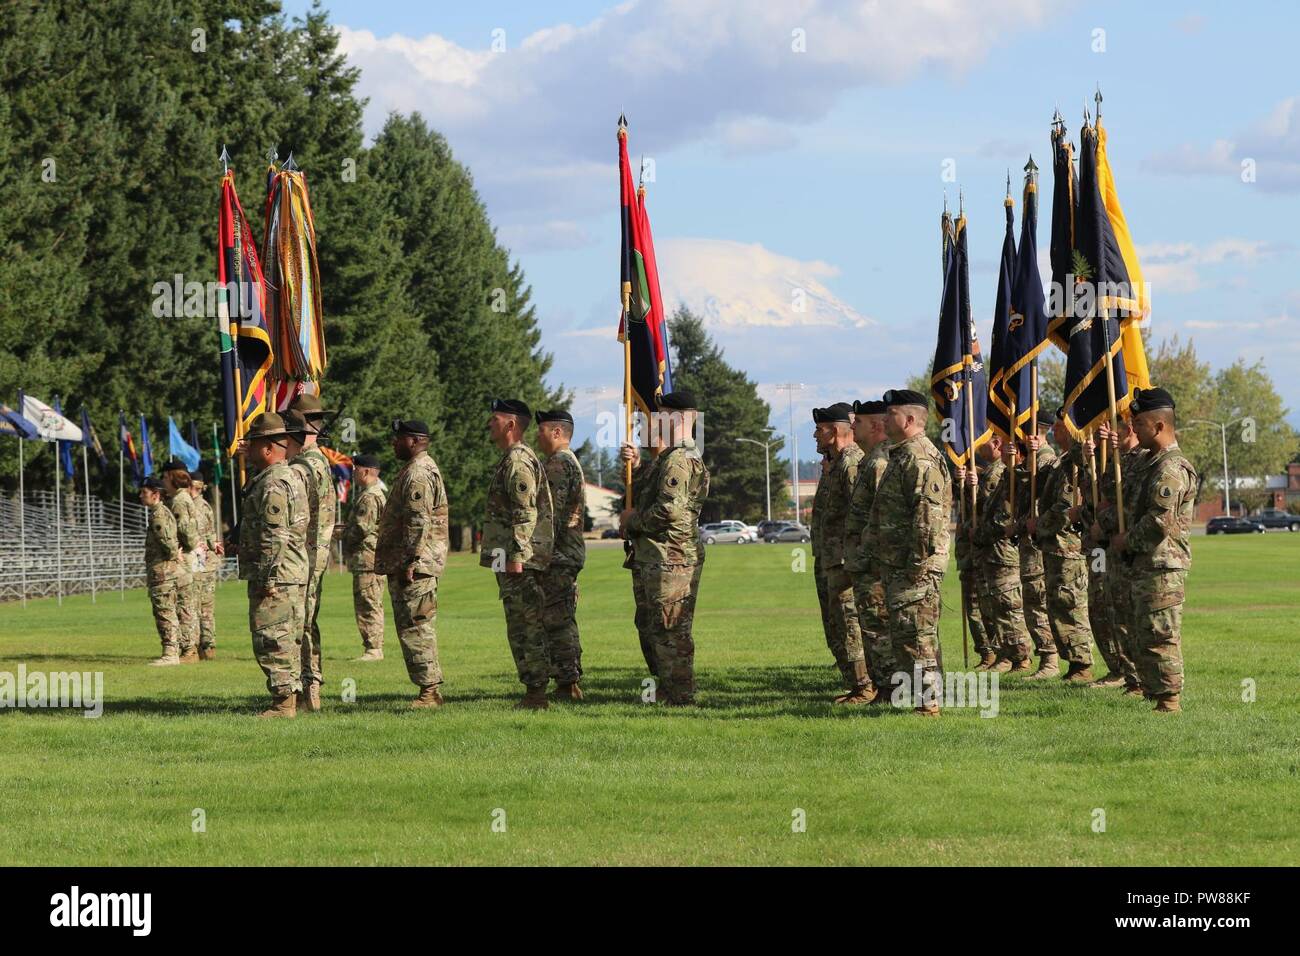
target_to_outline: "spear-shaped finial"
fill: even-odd
[[[625,114],[621,112],[618,120],[617,129],[617,135],[619,139],[625,139],[627,136],[627,131],[628,127]]]
[[[944,199],[943,210],[943,214],[946,218],[949,214],[949,207],[947,193],[945,188],[943,194]]]
[[[1032,174],[1037,172],[1038,168],[1034,162],[1031,153],[1025,166],[1023,167],[1025,171]]]
[[[1095,107],[1095,115],[1098,122],[1100,122],[1101,114],[1101,104],[1103,100],[1098,81],[1094,97]]]
[[[959,188],[959,212],[958,217],[959,219],[964,218],[964,190]]]
[[[1008,167],[1006,177],[1006,195],[1009,200],[1011,197],[1011,180],[1009,168]]]
[[[295,163],[292,150],[290,152],[285,162],[282,167],[283,170],[288,171],[297,171],[299,167]]]
[[[223,143],[222,149],[219,158],[219,162],[221,162],[223,166],[223,174],[229,171],[228,169],[230,157],[226,145]]]

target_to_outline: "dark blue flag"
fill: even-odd
[[[1021,234],[1012,283],[1011,306],[1003,355],[1003,372],[999,387],[1009,407],[1013,398],[1016,411],[1016,432],[1022,436],[1032,429],[1026,427],[1036,415],[1035,361],[1048,343],[1047,330],[1048,321],[1043,286],[1037,258],[1037,168],[1031,157],[1025,168]]]
[[[154,469],[150,442],[145,417],[141,414],[140,419],[141,443],[141,469],[143,477],[147,477],[153,474]]]
[[[1006,228],[999,266],[999,279],[996,297],[988,371],[989,394],[987,408],[989,427],[1005,441],[1009,441],[1013,434],[1012,412],[1000,388],[1005,373],[1006,359],[1006,344],[1012,301],[1013,276],[1016,264],[1016,252],[1014,232],[1013,202],[1009,193],[1004,203]]]
[[[936,349],[932,366],[931,387],[937,410],[943,419],[942,442],[951,461],[958,466],[970,462],[972,451],[987,440],[989,433],[986,416],[987,396],[987,379],[970,309],[966,219],[959,214],[951,240],[944,286]]]

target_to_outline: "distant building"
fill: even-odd
[[[608,489],[586,481],[585,486],[586,508],[593,520],[593,531],[598,532],[618,526],[618,510],[613,510],[616,502],[621,502],[622,496],[619,492]]]

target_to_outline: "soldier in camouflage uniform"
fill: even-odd
[[[1007,450],[999,435],[994,435],[977,450],[989,463],[980,485],[972,541],[972,556],[979,565],[981,583],[980,602],[983,621],[990,628],[998,659],[990,669],[1003,673],[1028,671],[1031,665],[1030,643],[1023,612],[1023,588],[1021,583],[1019,549],[1013,538],[1017,527],[1010,503],[1010,491],[1014,477],[1014,459],[1009,466],[1005,454]]]
[[[286,419],[292,433],[290,437],[290,466],[299,471],[307,491],[311,517],[308,530],[308,552],[311,563],[311,575],[305,592],[302,677],[304,706],[313,713],[320,710],[320,685],[322,681],[321,638],[318,622],[321,586],[329,563],[332,538],[337,516],[338,500],[329,463],[317,444],[317,437],[327,412],[323,410],[318,395],[303,393],[293,400]]]
[[[810,539],[814,558],[813,575],[815,590],[818,598],[821,623],[826,642],[830,647],[834,630],[830,615],[829,599],[823,558],[824,550],[823,539],[825,526],[823,520],[825,510],[823,506],[825,495],[829,488],[829,475],[831,464],[829,456],[823,454],[817,484],[812,501],[809,523]]]
[[[1081,457],[1087,466],[1080,469],[1080,489],[1079,524],[1083,551],[1088,569],[1088,613],[1090,626],[1097,649],[1109,669],[1107,674],[1092,681],[1089,686],[1102,688],[1124,686],[1126,672],[1133,668],[1119,644],[1118,632],[1113,628],[1112,599],[1108,569],[1111,553],[1108,535],[1098,536],[1097,509],[1105,493],[1102,487],[1113,487],[1113,481],[1108,482],[1110,462],[1103,468],[1091,437],[1084,436],[1078,442]]]
[[[1049,445],[1040,445],[1034,458],[1036,475],[1031,476],[1027,443],[1021,442],[1022,464],[1017,467],[1017,515],[1019,526],[1020,575],[1024,592],[1024,615],[1028,631],[1039,659],[1039,667],[1027,679],[1045,679],[1059,674],[1059,660],[1049,614],[1042,552],[1033,536],[1027,532],[1027,519],[1037,516],[1039,495],[1044,474],[1055,464],[1056,456]],[[1040,419],[1039,426],[1047,425],[1050,429],[1051,422]]]
[[[410,680],[421,689],[411,706],[415,708],[435,708],[444,703],[439,690],[443,677],[439,664],[436,629],[438,581],[445,568],[448,546],[449,506],[444,484],[437,465],[428,454],[429,432],[427,424],[419,420],[394,421],[392,445],[395,457],[404,463],[391,488],[378,523],[373,566],[376,575],[386,575],[397,633]]]
[[[541,577],[544,600],[543,620],[552,675],[556,682],[556,696],[562,700],[581,700],[581,647],[576,615],[578,596],[577,577],[585,564],[586,546],[583,534],[586,512],[585,485],[581,465],[569,446],[574,425],[571,413],[562,410],[536,412],[539,446],[546,456],[543,466],[550,490],[554,512],[555,538],[551,562]]]
[[[916,713],[938,717],[942,690],[938,673],[940,590],[948,559],[952,494],[950,471],[940,452],[925,435],[925,424],[929,413],[927,397],[913,390],[892,390],[885,392],[886,432],[891,445],[889,463],[881,479],[868,521],[865,548],[876,562],[884,584],[891,639],[897,667],[913,680],[912,693]],[[896,699],[902,688],[895,688]]]
[[[1163,388],[1136,389],[1130,409],[1134,434],[1147,455],[1134,477],[1132,516],[1124,531],[1112,536],[1112,545],[1130,559],[1132,567],[1133,638],[1137,651],[1137,673],[1147,698],[1157,701],[1156,712],[1179,712],[1183,675],[1181,624],[1186,577],[1191,561],[1189,537],[1199,479],[1194,469],[1176,442],[1174,400]]]
[[[693,395],[683,390],[662,395],[652,428],[665,438],[666,446],[656,460],[652,481],[642,496],[620,514],[620,526],[625,535],[637,537],[636,559],[651,617],[657,681],[656,700],[670,706],[693,705],[695,694],[693,619],[703,564],[698,522],[701,507],[708,494],[709,474],[695,447],[693,435],[698,406]],[[625,444],[623,455],[635,459],[637,450]]]
[[[987,671],[998,661],[990,630],[984,624],[978,597],[982,589],[980,569],[977,563],[973,560],[971,540],[974,530],[973,519],[975,515],[969,505],[970,494],[963,494],[961,498],[955,540],[955,554],[962,600],[973,645],[979,661],[974,671]],[[956,493],[960,493],[961,483],[965,474],[964,469],[957,469]],[[983,469],[976,459],[977,478],[982,482]]]
[[[1026,520],[1026,526],[1043,553],[1049,616],[1058,653],[1070,665],[1062,678],[1074,683],[1086,683],[1092,680],[1091,633],[1088,618],[1087,567],[1077,526],[1079,519],[1079,472],[1083,465],[1080,448],[1073,441],[1062,410],[1058,409],[1052,434],[1062,452],[1046,473],[1039,473],[1039,516]],[[1028,440],[1035,453],[1042,446],[1043,436],[1033,436]]]
[[[864,456],[858,471],[845,524],[845,566],[854,579],[854,595],[863,647],[870,675],[877,692],[876,701],[887,702],[886,690],[891,684],[894,665],[892,646],[889,639],[888,616],[884,598],[884,586],[874,562],[864,550],[864,534],[880,478],[888,466],[889,446],[885,433],[885,408],[882,401],[854,402],[854,437]]]
[[[215,619],[214,614],[215,592],[222,560],[225,554],[224,546],[212,507],[204,497],[205,483],[200,472],[190,472],[190,492],[192,497],[200,544],[198,552],[202,554],[202,565],[195,573],[195,587],[198,599],[200,633],[198,655],[200,660],[215,660]]]
[[[541,579],[551,560],[554,544],[554,516],[549,484],[537,455],[522,439],[532,414],[524,402],[512,399],[497,399],[492,402],[488,428],[493,442],[503,452],[489,485],[481,544],[480,565],[495,570],[507,625],[507,636],[520,681],[527,687],[524,698],[516,704],[516,709],[547,709],[546,691],[551,672],[543,614],[545,599]]]
[[[651,674],[657,677],[654,644],[654,632],[651,622],[653,611],[646,598],[643,581],[640,575],[636,555],[638,536],[624,531],[625,557],[623,567],[631,572],[635,612],[634,620],[643,657]],[[641,501],[650,488],[654,487],[658,457],[663,449],[658,436],[650,447],[648,459],[640,459],[638,450],[627,444],[620,451],[620,461],[633,463],[632,480],[633,502]]]
[[[846,565],[846,553],[855,549],[846,546],[846,525],[859,466],[864,456],[861,448],[854,442],[851,424],[852,408],[848,403],[838,403],[825,408],[814,408],[812,412],[817,450],[827,458],[829,466],[819,481],[814,510],[814,519],[819,529],[815,546],[815,565],[825,583],[826,599],[826,641],[841,675],[845,693],[835,699],[836,703],[870,703],[877,694],[866,663],[853,588],[853,575]]]
[[[155,622],[162,646],[161,656],[149,663],[153,666],[179,665],[180,627],[177,612],[177,584],[183,559],[176,531],[176,521],[171,511],[162,501],[165,485],[156,478],[146,477],[141,483],[139,495],[141,503],[148,509],[144,556],[149,594]]]
[[[253,652],[267,679],[273,703],[260,717],[295,717],[301,685],[304,591],[310,574],[306,535],[310,517],[306,489],[297,471],[286,464],[288,436],[282,417],[269,411],[256,418],[247,434],[247,459],[256,473],[246,488],[240,512],[239,578],[247,581]]]
[[[1115,548],[1113,538],[1119,532],[1113,475],[1109,473],[1101,484],[1102,501],[1095,517],[1093,536],[1099,540],[1111,540],[1107,553],[1106,591],[1110,598],[1108,603],[1109,623],[1126,665],[1122,673],[1126,696],[1142,696],[1143,692],[1136,667],[1137,651],[1133,638],[1132,568],[1128,556]],[[1120,419],[1118,435],[1113,435],[1107,425],[1098,426],[1099,441],[1109,441],[1120,458],[1127,519],[1132,520],[1132,505],[1136,500],[1135,478],[1145,465],[1148,452],[1139,445],[1129,417]]]
[[[380,461],[376,456],[363,454],[354,457],[352,482],[353,496],[346,525],[341,540],[344,559],[353,579],[354,615],[363,644],[363,654],[354,661],[383,660],[384,616],[383,596],[386,576],[375,572],[375,551],[379,522],[387,501],[386,489],[380,478]]]
[[[181,461],[171,460],[164,465],[162,471],[166,502],[176,520],[177,534],[183,556],[177,577],[177,612],[180,625],[180,663],[198,662],[198,645],[200,637],[199,596],[194,576],[199,564],[198,550],[201,545],[192,497],[188,492],[190,478],[186,467]]]

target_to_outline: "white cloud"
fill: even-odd
[[[1243,163],[1252,162],[1254,169],[1254,185],[1269,193],[1300,191],[1300,96],[1294,96],[1279,102],[1267,116],[1256,122],[1232,139],[1217,139],[1206,149],[1185,143],[1169,151],[1151,156],[1142,163],[1145,169],[1165,174],[1230,176],[1242,182]]]
[[[709,326],[769,326],[774,327],[829,326],[859,329],[878,324],[835,296],[823,282],[840,274],[837,267],[818,260],[800,260],[772,252],[761,245],[712,239],[669,239],[656,248],[665,306],[670,312],[679,301],[704,317]]]
[[[578,249],[595,243],[594,237],[580,224],[572,221],[553,220],[540,223],[530,223],[507,225],[497,231],[502,244],[513,253],[556,251]]]

